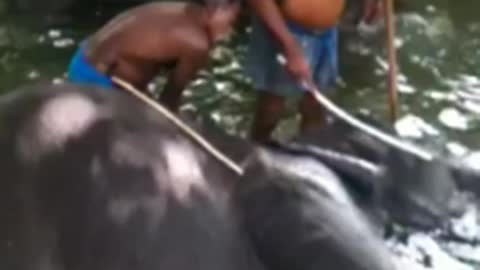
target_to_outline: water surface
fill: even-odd
[[[480,2],[459,0],[453,5],[443,1],[421,1],[416,10],[398,16],[397,27],[397,40],[399,65],[400,119],[395,125],[400,135],[420,143],[434,150],[459,155],[479,147],[480,85],[480,23],[470,11],[480,8]],[[0,20],[0,91],[9,91],[29,81],[46,80],[61,82],[65,75],[65,69],[77,43],[107,20],[115,11],[98,9],[85,16],[64,19],[62,24],[46,26],[42,17],[10,15]],[[182,108],[196,111],[223,125],[228,132],[246,135],[251,121],[255,96],[248,79],[242,73],[242,63],[248,35],[242,32],[237,34],[224,46],[220,46],[214,53],[208,72],[203,72],[186,93],[186,103]],[[337,102],[352,112],[362,112],[387,123],[385,76],[386,66],[383,42],[377,38],[360,40],[347,36],[342,36],[341,68],[342,82],[339,87]],[[291,112],[287,115],[290,120],[283,123],[276,132],[279,137],[287,137],[295,132],[295,116]]]

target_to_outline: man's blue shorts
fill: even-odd
[[[83,48],[87,42],[82,42],[79,46],[72,59],[69,65],[68,72],[68,80],[75,83],[90,84],[96,85],[105,88],[109,89],[113,89],[114,85],[111,79],[106,75],[101,73],[94,68],[88,61],[85,56]]]
[[[269,91],[274,94],[281,96],[297,96],[303,93],[302,89],[298,82],[294,81],[283,66],[278,62],[277,57],[281,51],[280,46],[266,27],[258,18],[254,17],[252,24],[252,30],[246,64],[246,72],[253,81],[254,87],[261,91]],[[333,90],[336,85],[338,74],[338,53],[337,51],[338,39],[337,27],[333,27],[320,33],[315,33],[292,23],[288,21],[288,27],[303,49],[304,54],[308,61],[317,86],[323,91],[328,91]]]

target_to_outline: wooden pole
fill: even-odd
[[[124,90],[128,92],[152,108],[160,113],[174,124],[190,138],[196,142],[219,161],[232,170],[237,174],[241,176],[244,175],[244,168],[240,165],[235,162],[227,156],[221,152],[214,146],[205,139],[198,133],[183,122],[183,121],[161,104],[154,101],[146,95],[129,83],[118,77],[112,76],[110,79]]]
[[[387,32],[387,36],[386,43],[388,51],[388,61],[387,84],[388,94],[389,116],[391,122],[394,123],[398,116],[398,104],[397,81],[397,67],[396,50],[394,42],[395,40],[395,31],[394,8],[394,0],[384,0],[385,22]]]

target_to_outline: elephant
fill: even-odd
[[[2,174],[0,201],[4,206],[0,211],[0,265],[2,269],[22,270],[177,269],[182,270],[287,269],[390,270],[398,267],[395,259],[371,226],[363,211],[358,207],[340,175],[312,154],[290,153],[288,149],[260,145],[218,131],[194,121],[184,120],[244,169],[243,175],[232,171],[197,144],[164,116],[122,91],[111,91],[86,85],[37,83],[24,86],[0,96],[0,170]]]

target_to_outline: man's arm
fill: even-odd
[[[280,12],[278,5],[272,0],[247,0],[248,3],[257,15],[265,24],[269,30],[281,45],[284,51],[288,51],[296,49],[298,45],[296,41],[289,31],[286,24],[285,20]]]
[[[287,60],[286,68],[292,75],[298,79],[304,80],[305,79],[310,80],[310,69],[300,46],[294,37],[290,32],[277,4],[272,0],[246,0],[256,14],[261,19],[277,41],[280,43],[283,53]]]
[[[199,70],[205,67],[208,61],[210,49],[211,49],[207,42],[204,46],[198,45],[184,49],[176,63],[174,68],[170,74],[166,85],[160,97],[160,101],[168,107],[172,112],[177,112],[179,106],[183,91],[195,77]]]

